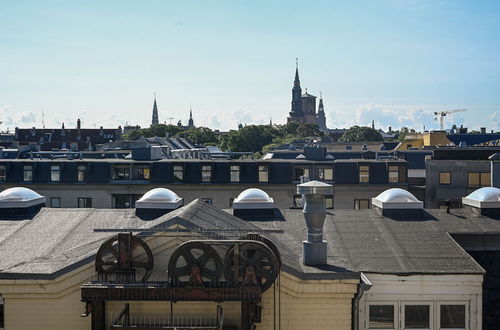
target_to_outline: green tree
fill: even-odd
[[[405,140],[406,136],[412,134],[417,134],[417,132],[412,127],[411,129],[407,127],[403,127],[397,132],[398,134],[398,140],[401,141]]]
[[[383,139],[382,135],[376,130],[369,127],[352,126],[347,132],[346,131],[338,141],[345,142],[357,142],[378,141],[382,141]]]
[[[220,146],[224,150],[254,152],[261,152],[262,147],[272,142],[275,135],[274,129],[268,125],[249,125],[239,129],[238,131],[230,131],[229,133],[222,136]]]
[[[217,136],[210,128],[204,127],[197,127],[189,130],[182,131],[176,134],[176,137],[180,137],[189,139],[196,144],[207,145],[216,145],[220,142]]]
[[[168,133],[168,136],[174,136],[183,130],[182,128],[172,125],[158,124],[160,125],[155,125],[149,128],[142,129],[134,131],[128,134],[125,138],[132,140],[136,140],[143,136],[147,138],[152,137],[165,137]]]

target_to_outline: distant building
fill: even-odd
[[[159,124],[158,110],[157,108],[156,95],[154,98],[154,102],[152,115],[152,119],[151,126],[154,126]]]
[[[326,119],[322,97],[320,96],[318,111],[316,113],[316,96],[308,93],[307,88],[305,93],[303,95],[301,88],[298,69],[298,65],[297,64],[295,75],[294,85],[292,89],[292,103],[291,110],[287,119],[287,122],[295,122],[311,124],[317,124],[321,131],[328,131],[326,124]]]

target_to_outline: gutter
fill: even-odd
[[[362,271],[360,274],[360,283],[358,286],[358,291],[353,299],[352,304],[352,330],[359,330],[359,303],[365,291],[368,291],[373,285]]]

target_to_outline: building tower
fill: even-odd
[[[154,100],[153,111],[152,115],[152,119],[151,126],[154,126],[159,124],[158,112],[156,99],[156,95],[155,93]]]
[[[188,127],[190,128],[194,128],[194,122],[192,116],[192,110],[190,107],[190,116],[188,122]]]
[[[291,109],[290,114],[289,112],[290,117],[288,117],[288,122],[293,121],[303,122],[302,101],[302,93],[299,76],[298,69],[298,59],[296,59],[296,69],[295,76],[294,85],[292,89],[292,98]]]
[[[322,97],[322,93],[320,91],[320,97],[318,109],[317,118],[317,124],[319,128],[319,130],[324,132],[327,131],[326,122],[326,118],[324,110],[324,106]]]

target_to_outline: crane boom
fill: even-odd
[[[444,130],[444,124],[443,117],[447,116],[446,115],[454,113],[467,111],[467,109],[455,109],[453,110],[436,111],[435,110],[434,115],[439,116],[440,124],[440,130]],[[437,117],[436,118],[437,120]]]

